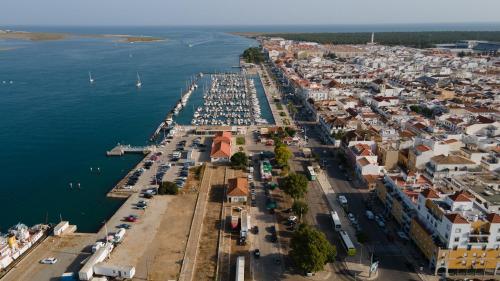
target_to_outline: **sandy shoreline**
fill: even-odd
[[[59,33],[34,32],[16,31],[6,31],[0,30],[0,40],[18,40],[41,41],[50,41],[63,40],[71,37],[76,38],[119,38],[118,42],[128,43],[145,42],[152,42],[165,41],[165,38],[160,38],[149,36],[124,35],[118,34],[108,34],[86,35]],[[6,49],[0,49],[1,51]]]

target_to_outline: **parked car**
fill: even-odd
[[[132,227],[128,224],[123,223],[123,224],[118,225],[117,228],[129,229]]]
[[[356,219],[355,217],[352,213],[348,213],[348,218],[351,223],[355,223],[353,222],[357,220]]]
[[[57,263],[58,259],[57,259],[53,257],[50,257],[48,258],[43,259],[39,262],[42,264],[53,264]]]
[[[373,220],[374,219],[374,215],[373,212],[372,212],[369,210],[366,211],[366,216],[369,220]]]
[[[133,216],[127,216],[125,220],[129,222],[136,222],[137,220],[137,218]]]
[[[259,228],[256,224],[253,229],[255,234],[258,234],[259,232]]]
[[[260,256],[260,250],[259,249],[255,249],[254,252],[254,256],[257,258],[261,257]]]

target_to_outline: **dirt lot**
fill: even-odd
[[[211,179],[208,201],[205,211],[205,216],[203,220],[203,224],[201,238],[198,247],[198,252],[196,260],[195,271],[193,280],[214,280],[216,273],[218,239],[221,220],[221,212],[224,193],[224,189],[225,167],[217,167]]]
[[[169,204],[168,210],[162,219],[158,232],[154,238],[147,251],[148,255],[144,255],[139,263],[147,265],[140,268],[148,269],[149,273],[148,280],[174,280],[178,278],[188,236],[197,196],[196,194],[184,194],[176,196]],[[137,276],[146,276],[147,274],[140,274],[139,271]]]

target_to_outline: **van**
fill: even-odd
[[[374,215],[373,212],[372,212],[369,210],[366,211],[366,216],[369,220],[373,220],[374,219]]]

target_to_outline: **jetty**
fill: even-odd
[[[127,153],[142,154],[146,155],[146,154],[150,153],[153,149],[153,147],[151,146],[135,146],[127,145],[117,144],[114,148],[106,152],[107,157],[108,156],[121,156]]]

